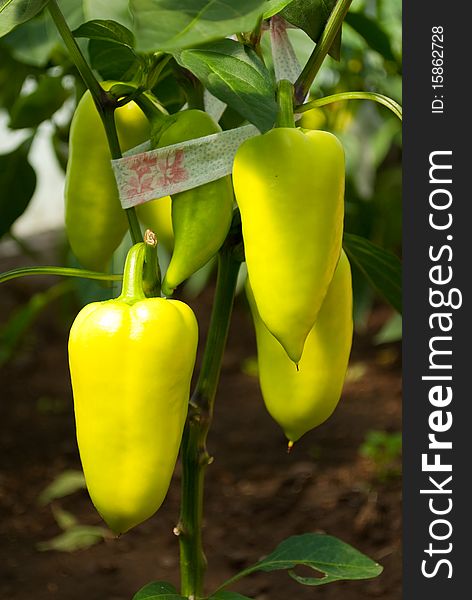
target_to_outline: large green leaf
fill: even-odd
[[[138,41],[138,49],[143,51],[170,50],[182,49],[239,32],[249,31],[253,29],[264,10],[265,0],[237,0],[182,0],[178,2],[174,0],[130,0],[130,6],[134,19],[134,32]]]
[[[127,28],[119,23],[112,20],[93,20],[82,24],[73,32],[74,36],[78,38],[82,37],[90,39],[114,42],[114,43],[125,46],[129,48],[134,48],[135,42],[132,32]]]
[[[24,82],[30,71],[25,65],[13,59],[7,49],[2,47],[0,51],[0,106],[9,110],[17,100],[23,86]]]
[[[88,46],[89,57],[92,68],[98,71],[104,80],[130,81],[136,73],[140,65],[140,58],[135,54],[133,50],[124,45],[122,45],[112,42],[94,39],[91,39]]]
[[[171,584],[164,582],[153,582],[146,585],[134,595],[132,600],[185,600],[175,589]]]
[[[398,257],[378,246],[366,239],[352,234],[344,233],[343,246],[350,259],[360,270],[375,289],[401,314],[402,310],[402,272],[401,263]]]
[[[7,35],[4,39],[14,58],[29,65],[43,66],[47,63],[52,52],[57,46],[62,44],[61,38],[47,10],[43,10],[42,12]],[[82,3],[75,0],[58,0],[59,6],[70,28],[75,29],[84,21]]]
[[[26,209],[33,195],[36,185],[36,175],[34,170],[28,161],[28,154],[32,139],[28,139],[15,150],[8,154],[0,155],[0,238],[8,231],[18,217],[20,217]]]
[[[0,0],[0,37],[5,35],[8,33],[18,25],[32,19],[46,5],[48,0]]]
[[[134,50],[135,42],[133,33],[123,25],[113,20],[93,20],[83,24],[73,32],[75,37],[90,39],[88,49],[91,66],[99,72],[104,79],[119,80],[130,80],[139,68],[140,60]]]
[[[11,109],[9,127],[13,129],[30,128],[36,127],[42,122],[50,118],[63,104],[69,95],[68,91],[64,88],[61,77],[42,76],[35,90],[28,94],[19,96],[17,100]]]
[[[279,13],[288,5],[295,0],[266,0],[264,8],[264,18],[267,19]]]
[[[338,0],[294,0],[285,8],[280,13],[288,22],[303,30],[314,42],[318,42],[328,19],[337,1]],[[337,60],[339,60],[341,43],[341,30],[332,45],[329,54]]]
[[[279,570],[289,570],[289,575],[299,583],[310,586],[317,586],[341,580],[357,580],[374,578],[382,572],[381,566],[349,545],[336,538],[328,535],[307,533],[289,538],[280,543],[273,552],[253,566],[244,570],[223,584],[220,589],[228,586],[246,576],[257,571],[269,572]],[[292,570],[299,565],[310,568],[324,574],[324,577],[301,577]]]
[[[346,15],[345,22],[357,32],[366,42],[372,49],[380,53],[386,60],[395,61],[390,42],[389,36],[377,21],[360,12],[351,12]]]
[[[204,85],[211,93],[234,109],[262,131],[266,131],[273,126],[277,112],[274,83],[267,69],[255,52],[238,42],[231,40],[222,40],[193,49],[183,50],[174,54],[180,65],[188,69],[201,80]]]
[[[132,20],[129,8],[129,0],[82,0],[84,15],[86,20],[101,19],[109,19],[117,22],[129,28],[132,24]]]

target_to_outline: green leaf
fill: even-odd
[[[174,587],[170,584],[165,582],[153,582],[146,585],[134,595],[132,600],[185,600],[182,596],[178,594]]]
[[[61,77],[42,76],[39,80],[37,87],[33,92],[25,95],[20,95],[10,111],[10,119],[9,126],[11,129],[32,128],[37,126],[45,120],[50,119],[55,112],[60,108],[68,97],[70,93],[64,88]]]
[[[70,512],[66,511],[59,507],[53,505],[51,508],[56,522],[61,529],[65,531],[72,528],[77,526],[78,524],[77,518],[72,514]]]
[[[402,309],[402,272],[401,263],[398,257],[376,245],[364,238],[352,234],[344,233],[343,246],[350,260],[354,262],[370,283],[401,315]]]
[[[274,124],[277,112],[277,105],[275,101],[275,88],[274,83],[267,69],[255,52],[238,42],[231,40],[222,40],[193,49],[183,50],[174,54],[178,63],[192,72],[212,94],[227,104],[256,126],[263,132],[271,128]]]
[[[111,536],[106,529],[100,527],[77,525],[68,529],[61,534],[46,542],[42,542],[36,545],[39,551],[47,551],[52,550],[64,552],[71,552],[88,548]]]
[[[91,66],[101,74],[104,79],[124,81],[132,78],[139,68],[140,60],[134,49],[135,42],[133,33],[121,24],[111,20],[94,20],[83,24],[73,32],[76,37],[81,37],[90,39],[88,48]]]
[[[38,500],[40,504],[45,505],[56,499],[69,495],[80,489],[85,489],[85,481],[83,473],[77,470],[66,470],[56,477],[56,479],[43,490],[40,495]]]
[[[319,39],[324,29],[328,19],[335,5],[337,0],[295,0],[279,13],[290,23],[301,29],[316,43]],[[329,53],[334,59],[339,60],[340,56],[341,38],[341,30],[332,45]]]
[[[220,591],[210,597],[209,600],[251,600],[251,599],[238,593],[229,591]]]
[[[84,38],[114,42],[129,48],[134,48],[135,42],[134,37],[132,32],[121,24],[111,20],[93,20],[80,25],[77,29],[73,31],[74,36],[78,38]]]
[[[89,43],[88,50],[91,66],[100,73],[104,80],[130,81],[136,73],[140,65],[140,60],[133,50],[125,46],[112,42],[92,39]]]
[[[344,21],[357,32],[366,42],[371,48],[381,54],[386,60],[395,61],[395,57],[392,50],[389,36],[382,28],[377,21],[360,12],[349,12]]]
[[[178,2],[174,0],[130,0],[130,6],[134,19],[134,32],[138,41],[138,49],[142,51],[169,50],[168,51],[180,49],[231,35],[235,33],[249,31],[253,29],[264,10],[265,0],[218,0],[182,0]]]
[[[48,11],[44,10],[34,18],[8,34],[3,40],[10,50],[14,58],[28,65],[45,66],[55,49],[64,45]],[[84,21],[82,3],[75,0],[58,0],[59,6],[71,30],[77,27]]]
[[[30,72],[28,68],[18,61],[14,60],[6,48],[2,47],[0,51],[0,106],[10,110],[20,94],[22,87],[27,76]]]
[[[388,343],[397,342],[402,339],[402,318],[400,314],[394,313],[390,319],[385,323],[379,332],[375,335],[373,340],[376,345],[384,344]]]
[[[382,572],[382,567],[349,545],[336,538],[328,535],[307,533],[289,538],[280,543],[272,553],[255,565],[241,572],[223,584],[220,589],[229,585],[254,572],[260,571],[269,572],[279,570],[289,570],[289,575],[299,583],[310,586],[317,586],[341,580],[357,580],[374,578]],[[323,573],[324,577],[307,578],[299,576],[291,570],[298,565],[302,565]]]
[[[264,6],[264,19],[267,19],[277,14],[282,11],[285,7],[295,0],[267,0]]]
[[[11,51],[13,57],[17,60],[28,65],[32,65],[42,67],[47,63],[49,57],[55,48],[59,43],[58,33],[53,28],[50,17],[45,13],[41,13],[40,15],[13,31],[2,40]]]
[[[18,25],[32,19],[35,15],[41,11],[43,7],[47,4],[48,0],[0,0],[0,37],[4,36]]]
[[[20,217],[26,209],[33,195],[36,185],[36,175],[34,170],[28,161],[28,154],[31,143],[31,137],[24,142],[14,151],[8,154],[0,155],[0,238],[8,231],[18,217]]]
[[[132,21],[128,6],[129,2],[128,0],[113,0],[113,3],[108,0],[82,0],[84,15],[86,20],[103,19],[109,19],[117,22],[128,28],[132,26]]]

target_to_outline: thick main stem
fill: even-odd
[[[102,88],[84,57],[56,1],[57,0],[50,0],[47,6],[55,25],[65,44],[71,59],[75,65],[92,96],[103,123],[107,138],[112,158],[117,159],[122,157],[114,119],[114,111],[116,107],[116,101],[110,98],[108,94]],[[141,231],[134,207],[126,210],[126,215],[128,220],[130,233],[134,245],[142,241]]]
[[[47,6],[53,20],[58,31],[62,38],[72,60],[79,72],[86,85],[92,94],[96,102],[100,102],[103,97],[104,92],[94,75],[93,72],[86,61],[56,1],[57,0],[49,0]]]
[[[295,96],[297,103],[303,103],[318,72],[332,45],[340,29],[351,4],[353,0],[338,0],[331,13],[324,30],[313,52],[299,77],[295,83]]]
[[[180,520],[175,532],[179,534],[181,569],[181,594],[193,600],[202,597],[206,564],[202,541],[203,494],[205,470],[210,461],[206,446],[206,441],[212,418],[215,396],[220,374],[222,359],[228,334],[236,284],[240,263],[233,255],[231,247],[227,246],[220,251],[218,266],[218,273],[215,296],[208,335],[198,381],[191,400],[190,412],[184,432],[182,444],[182,494]]]
[[[105,130],[112,159],[118,159],[122,157],[122,154],[115,123],[114,114],[115,107],[109,103],[97,104],[97,108],[101,117]],[[134,207],[125,210],[126,216],[127,216],[129,229],[133,244],[138,243],[142,241],[142,233]]]

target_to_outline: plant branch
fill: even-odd
[[[96,103],[101,103],[106,95],[85,59],[66,21],[58,5],[56,0],[49,0],[47,6],[55,25],[65,44],[70,56],[86,85],[92,94]]]
[[[104,126],[111,154],[112,159],[117,159],[122,157],[114,119],[114,112],[118,102],[102,88],[85,59],[58,5],[56,0],[50,0],[48,4],[48,9],[72,59],[87,87],[90,91]],[[131,237],[134,244],[142,241],[142,236],[141,231],[134,207],[125,210],[128,221]]]
[[[175,531],[179,536],[181,561],[181,593],[192,600],[202,597],[206,561],[202,542],[203,494],[205,470],[211,459],[206,448],[206,440],[212,419],[215,396],[220,374],[222,359],[229,329],[235,290],[240,264],[230,244],[225,244],[218,257],[218,273],[214,303],[202,364],[195,390],[192,396],[189,416],[184,432],[182,444],[182,495],[180,519]]]
[[[317,74],[333,43],[352,2],[352,0],[338,0],[329,17],[324,30],[313,52],[299,77],[295,83],[295,97],[297,102],[301,104],[306,97]]]
[[[122,274],[109,274],[73,268],[50,266],[41,266],[39,267],[29,267],[13,269],[0,274],[0,283],[2,283],[20,277],[36,275],[52,275],[74,277],[97,280],[112,281],[122,281]]]
[[[371,92],[360,92],[347,92],[339,93],[310,101],[295,108],[295,113],[302,113],[314,108],[323,106],[340,101],[353,100],[369,100],[374,101],[386,107],[402,121],[402,106],[392,99],[382,94]]]

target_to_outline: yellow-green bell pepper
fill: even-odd
[[[259,381],[266,408],[276,422],[280,425],[289,441],[293,443],[308,431],[324,422],[332,413],[336,407],[342,391],[351,348],[353,328],[352,309],[352,288],[350,264],[343,250],[339,262],[316,321],[307,338],[301,359],[296,367],[288,357],[282,346],[271,334],[265,326],[260,317],[250,289],[248,295],[255,326],[258,354]]]
[[[291,360],[297,363],[300,359],[306,339],[315,322],[332,278],[341,250],[344,208],[344,151],[338,139],[326,131],[303,131],[293,128],[278,128],[244,142],[237,151],[233,167],[233,183],[237,202],[240,209],[248,275],[260,317],[270,331],[284,347]]]
[[[69,358],[73,392],[78,445],[88,490],[95,507],[114,532],[123,533],[151,516],[160,506],[167,492],[176,461],[188,408],[190,383],[195,360],[198,337],[197,322],[191,309],[180,301],[145,297],[142,284],[143,263],[145,249],[143,243],[133,246],[127,257],[122,293],[117,299],[89,304],[80,311],[72,326],[69,341]]]

